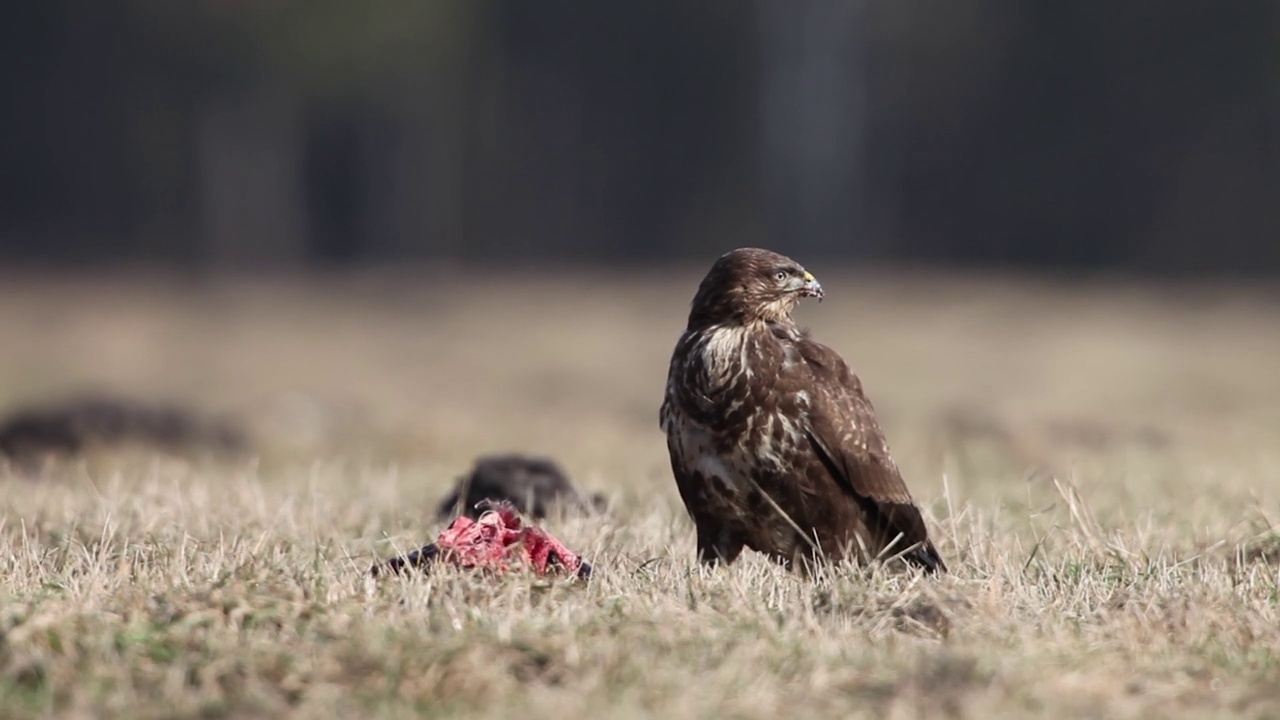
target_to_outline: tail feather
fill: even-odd
[[[931,541],[926,541],[923,546],[917,548],[903,557],[907,562],[922,568],[929,574],[948,573],[948,568],[933,545]]]

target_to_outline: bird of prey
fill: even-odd
[[[693,300],[686,327],[673,352],[660,416],[679,493],[696,527],[697,556],[703,564],[732,563],[747,546],[793,569],[799,560],[805,570],[820,558],[835,561],[851,556],[860,561],[897,555],[928,572],[945,572],[947,568],[929,538],[926,525],[898,469],[860,381],[837,352],[814,339],[795,323],[790,313],[802,297],[824,298],[824,291],[815,277],[792,259],[766,249],[739,248],[719,257],[702,281]]]

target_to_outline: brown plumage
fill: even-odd
[[[901,476],[861,384],[838,353],[808,336],[793,320],[790,313],[801,297],[823,297],[823,290],[811,273],[789,258],[767,250],[744,247],[718,258],[697,291],[685,330],[672,355],[661,417],[677,487],[696,528],[699,560],[732,562],[747,546],[792,567],[797,559],[892,556],[904,552],[903,559],[928,571],[947,571],[929,538],[923,518]]]

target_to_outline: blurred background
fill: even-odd
[[[764,245],[796,257],[823,279],[827,302],[801,305],[797,318],[849,359],[868,387],[904,468],[930,498],[962,454],[985,443],[1009,458],[1007,476],[979,457],[973,476],[988,482],[1094,449],[1123,472],[1130,450],[1163,460],[1174,446],[1248,457],[1280,429],[1280,303],[1268,277],[1280,269],[1280,5],[1270,0],[1133,2],[763,0],[604,2],[421,0],[48,0],[17,5],[0,28],[0,83],[0,456],[41,442],[57,451],[139,435],[173,446],[205,412],[232,418],[252,447],[308,460],[323,455],[427,463],[431,490],[481,453],[520,450],[562,457],[572,473],[601,475],[594,487],[674,498],[658,414],[670,354],[698,280],[714,257],[735,246]],[[1182,455],[1149,479],[1167,485],[1203,475]],[[109,399],[65,408],[56,404],[80,392]],[[177,409],[148,414],[135,403],[165,400]],[[47,408],[44,415],[5,417],[25,407]]]
[[[456,259],[656,262],[711,257],[735,245],[762,244],[804,257],[932,265],[957,264],[1171,273],[1266,273],[1280,268],[1280,10],[1271,0],[1078,3],[975,0],[968,2],[817,0],[582,2],[351,0],[46,0],[15,5],[0,30],[4,105],[0,118],[0,259],[60,264],[149,263],[201,269],[279,267]]]

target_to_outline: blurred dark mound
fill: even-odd
[[[247,450],[250,445],[246,431],[231,422],[204,417],[189,409],[175,405],[149,404],[128,399],[97,396],[82,396],[64,402],[19,409],[0,421],[0,454],[19,461],[28,461],[50,455],[61,456],[74,455],[93,449],[140,446],[175,452],[203,449],[221,453],[235,453]]]
[[[479,516],[478,504],[485,500],[510,502],[522,513],[534,518],[545,518],[556,505],[566,511],[587,514],[605,511],[607,504],[605,497],[599,493],[588,495],[578,488],[556,462],[548,458],[524,456],[517,453],[480,457],[469,474],[459,478],[454,490],[439,505],[438,513],[441,518],[449,518],[459,514],[474,518]]]

